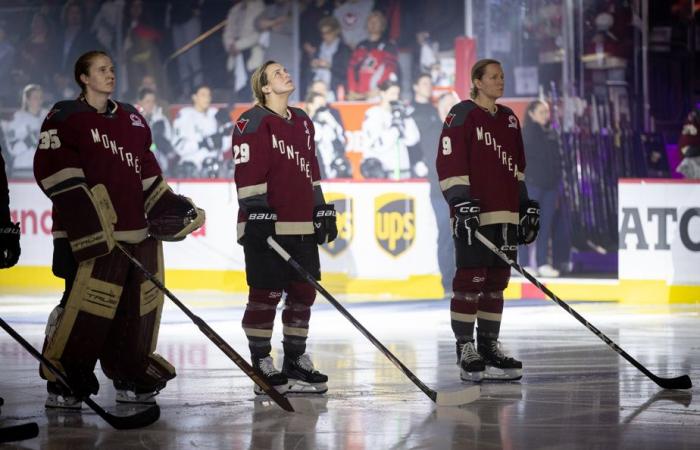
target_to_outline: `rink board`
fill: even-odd
[[[321,248],[321,261],[323,272],[322,284],[333,294],[360,301],[385,301],[409,299],[443,299],[435,251],[437,236],[434,217],[429,198],[429,186],[426,182],[412,180],[403,182],[335,181],[323,183],[326,198],[334,203],[338,212],[339,237],[336,242]],[[182,242],[164,244],[167,286],[179,290],[206,290],[239,293],[247,292],[242,248],[235,241],[235,228],[237,208],[235,184],[224,181],[185,181],[171,183],[174,190],[190,197],[207,211],[207,222],[204,228]],[[22,223],[22,255],[18,267],[0,272],[0,287],[6,292],[27,290],[60,290],[63,282],[51,275],[51,204],[33,182],[17,181],[9,184],[13,219]],[[671,283],[666,279],[644,279],[624,278],[619,280],[593,280],[571,279],[544,280],[546,285],[564,300],[586,300],[640,303],[697,302],[700,298],[700,286],[692,283]],[[506,299],[547,297],[522,278],[513,278],[505,294]]]

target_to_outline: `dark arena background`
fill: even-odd
[[[0,448],[293,449],[691,449],[700,446],[699,366],[700,351],[700,0],[356,0],[334,1],[236,0],[0,0],[0,145],[8,179],[11,221],[20,225],[21,256],[15,266],[0,271]],[[154,154],[170,186],[206,211],[206,224],[179,243],[164,242],[164,287],[175,300],[165,299],[156,349],[178,372],[157,397],[158,408],[115,402],[115,389],[98,364],[99,392],[77,412],[45,408],[46,386],[29,345],[41,351],[48,319],[64,293],[64,281],[52,274],[52,204],[34,179],[34,155],[42,141],[41,125],[55,103],[81,95],[74,78],[74,61],[88,50],[103,50],[113,58],[117,83],[112,99],[134,105],[150,126]],[[319,248],[322,275],[309,326],[308,350],[317,368],[329,377],[327,393],[287,395],[294,412],[282,410],[274,398],[253,393],[247,338],[241,325],[248,298],[243,248],[236,243],[237,189],[233,174],[242,157],[231,136],[248,125],[239,116],[254,104],[249,82],[253,70],[269,59],[285,66],[296,86],[289,103],[304,110],[312,122],[325,199],[337,210],[338,239]],[[511,108],[525,134],[525,183],[542,208],[540,235],[534,244],[519,247],[506,291],[500,338],[504,351],[523,362],[522,380],[474,383],[460,380],[450,316],[455,258],[448,211],[435,168],[443,126],[452,120],[451,108],[470,98],[472,65],[484,57],[501,61],[506,89],[497,103]],[[272,340],[272,357],[282,365],[282,327],[277,319]],[[528,139],[527,127],[536,127],[547,142]],[[147,280],[140,289],[160,289]]]

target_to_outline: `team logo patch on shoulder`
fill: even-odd
[[[238,131],[242,134],[247,126],[250,120],[248,119],[239,119],[235,124]]]
[[[61,110],[58,108],[54,108],[49,111],[49,112],[46,116],[45,120],[49,120],[52,116],[59,112]]]
[[[518,129],[518,124],[517,119],[514,115],[510,115],[508,119],[509,120],[509,124],[508,127],[511,128]]]
[[[132,126],[142,127],[145,128],[145,126],[142,121],[140,116],[134,113],[133,113],[131,114],[130,115],[130,119],[132,123]]]
[[[449,113],[446,117],[445,119],[445,123],[448,127],[452,125],[451,124],[453,120],[456,115],[455,113]]]

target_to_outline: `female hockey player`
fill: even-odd
[[[239,207],[237,236],[244,249],[249,298],[242,324],[249,342],[253,365],[259,369],[279,391],[325,393],[327,377],[315,369],[306,350],[310,311],[316,295],[314,286],[304,280],[266,244],[267,237],[272,236],[309,272],[320,280],[319,255],[317,245],[333,241],[337,235],[334,205],[326,204],[320,184],[319,168],[316,156],[312,121],[303,110],[288,106],[288,98],[296,87],[285,67],[273,61],[267,61],[255,70],[251,78],[252,89],[256,100],[255,106],[242,114],[235,124],[233,139],[233,155]],[[270,352],[276,306],[286,292],[285,307],[282,314],[284,359],[281,372],[275,368]],[[255,393],[262,393],[256,384]]]
[[[457,350],[462,380],[480,381],[484,378],[509,379],[520,379],[522,375],[522,362],[503,354],[499,347],[498,339],[504,302],[503,293],[509,282],[510,267],[476,239],[474,232],[479,231],[512,259],[516,259],[517,245],[532,243],[538,231],[539,207],[536,202],[529,200],[524,180],[525,162],[520,124],[512,110],[495,102],[504,94],[504,75],[500,62],[485,58],[474,65],[471,72],[472,85],[471,100],[463,101],[454,106],[446,117],[438,146],[436,165],[442,191],[451,211],[457,270],[453,282],[453,296],[451,300],[451,325],[457,341]],[[474,325],[478,318],[477,346],[474,345]]]
[[[65,280],[65,295],[49,317],[43,355],[64,371],[76,392],[68,391],[43,367],[40,374],[49,381],[47,407],[80,409],[82,396],[97,393],[99,386],[93,369],[99,358],[103,372],[114,382],[118,402],[154,403],[154,397],[175,375],[175,369],[155,352],[164,295],[134,267],[120,250],[114,248],[116,240],[151,272],[162,278],[164,272],[161,240],[180,240],[203,224],[205,214],[188,199],[173,193],[161,175],[161,171],[150,148],[151,134],[146,121],[133,106],[110,99],[116,84],[115,69],[110,57],[102,51],[91,51],[80,56],[75,64],[74,77],[82,92],[78,99],[59,102],[53,106],[43,123],[34,160],[34,175],[39,186],[53,203],[53,274]],[[111,201],[116,218],[104,213],[105,209],[100,206]]]

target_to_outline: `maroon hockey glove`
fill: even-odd
[[[452,206],[454,213],[454,219],[452,229],[452,233],[454,238],[469,245],[475,242],[474,233],[478,228],[480,224],[479,213],[480,215],[480,206],[478,200],[467,200],[459,199],[454,202]]]
[[[520,218],[518,228],[518,243],[522,245],[532,243],[536,238],[539,230],[540,206],[538,202],[534,200],[529,200],[526,202],[521,204],[519,215]]]
[[[243,238],[244,243],[261,249],[268,249],[266,241],[269,236],[275,236],[275,223],[277,220],[277,215],[275,211],[269,208],[261,207],[252,207],[247,209],[247,216]]]
[[[318,244],[321,245],[325,243],[329,243],[336,239],[338,232],[336,222],[336,212],[333,204],[323,204],[321,205],[317,205],[314,209],[314,215],[313,219],[316,238]]]
[[[0,226],[0,268],[9,268],[15,265],[18,261],[21,252],[20,245],[20,230],[19,223],[15,224],[9,222]]]

